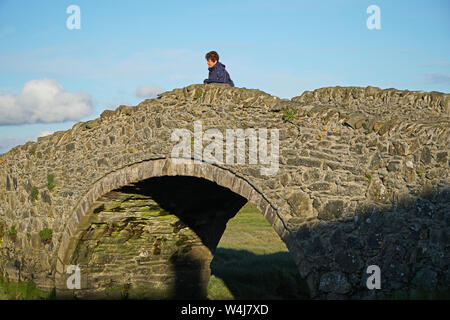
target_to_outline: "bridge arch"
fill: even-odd
[[[14,148],[0,157],[0,273],[9,281],[31,280],[39,289],[50,291],[65,277],[66,254],[79,225],[96,199],[116,188],[147,177],[194,176],[241,195],[255,204],[287,245],[302,279],[306,279],[312,299],[387,297],[398,289],[410,291],[425,285],[428,291],[450,287],[448,273],[448,244],[449,180],[449,95],[435,92],[417,92],[369,87],[332,87],[318,89],[287,100],[253,89],[231,87],[222,84],[196,85],[165,92],[154,99],[145,100],[136,106],[121,106],[114,111],[106,110],[95,120],[77,123],[70,130],[60,131]],[[279,130],[279,169],[275,175],[264,177],[254,165],[226,164],[220,166],[203,163],[175,166],[169,158],[174,147],[169,141],[175,129],[185,129],[191,132],[197,120],[201,121],[203,130],[216,129],[223,133],[228,129],[266,128]],[[368,290],[365,283],[367,266],[376,264],[382,269],[384,284],[379,292]],[[424,250],[418,251],[418,242]]]
[[[277,209],[251,182],[228,169],[223,168],[215,164],[190,159],[174,158],[161,158],[157,159],[150,159],[132,164],[111,172],[94,182],[89,190],[79,201],[65,225],[63,234],[60,239],[60,245],[57,251],[56,262],[55,285],[56,291],[67,292],[67,276],[66,271],[71,264],[70,260],[77,242],[80,236],[80,228],[81,222],[91,210],[96,200],[112,191],[131,184],[159,177],[193,177],[207,180],[227,189],[251,202],[263,215],[286,245],[289,250],[291,245],[291,232],[287,227],[281,216],[277,213]]]

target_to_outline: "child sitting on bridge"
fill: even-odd
[[[225,69],[225,65],[219,62],[219,57],[218,53],[214,51],[209,51],[205,57],[207,61],[209,73],[208,79],[204,79],[204,84],[211,83],[224,83],[228,84],[234,88],[234,84],[230,77],[229,73]]]

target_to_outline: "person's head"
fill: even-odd
[[[210,68],[216,64],[219,60],[219,56],[217,52],[215,51],[209,51],[205,56],[205,57],[207,61],[208,67]]]

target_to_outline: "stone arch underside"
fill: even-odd
[[[248,201],[252,202],[268,221],[289,249],[290,245],[290,233],[276,209],[250,182],[228,170],[213,164],[202,162],[195,162],[190,159],[167,159],[149,160],[136,163],[110,173],[95,182],[87,193],[78,203],[65,226],[58,251],[56,265],[55,284],[57,295],[63,297],[72,297],[76,290],[67,290],[67,280],[70,275],[66,273],[67,268],[76,262],[75,253],[79,256],[81,239],[90,237],[85,235],[95,232],[92,228],[91,223],[99,223],[92,220],[93,212],[105,210],[104,204],[99,202],[104,197],[118,199],[122,194],[138,193],[145,196],[150,195],[157,198],[159,204],[161,199],[154,192],[147,193],[135,190],[149,188],[156,191],[163,180],[154,180],[164,178],[169,184],[164,191],[159,191],[159,196],[174,186],[170,184],[170,177],[197,179],[198,184],[203,183],[209,194],[214,193],[221,194],[220,199],[211,199],[210,203],[219,202],[216,208],[216,215],[212,215],[203,222],[201,227],[195,226],[196,217],[189,217],[181,209],[175,212],[180,221],[170,224],[163,222],[159,224],[157,232],[161,234],[161,228],[175,227],[180,222],[187,230],[182,236],[189,239],[189,254],[181,256],[179,252],[187,250],[180,244],[180,235],[175,239],[169,235],[169,241],[176,241],[177,251],[166,254],[170,260],[174,274],[172,279],[168,276],[163,277],[162,282],[173,282],[175,288],[163,293],[154,291],[155,297],[171,298],[184,296],[201,298],[205,296],[210,273],[209,265],[212,259],[212,255],[225,229],[227,221]],[[160,246],[160,238],[153,237],[154,241],[147,246]],[[82,285],[89,287],[87,279],[82,277]],[[180,281],[184,283],[184,288],[178,288]],[[158,256],[159,261],[158,269],[161,265],[162,257]],[[196,276],[181,276],[190,273]],[[195,187],[196,183],[186,182],[191,183],[191,187]],[[155,279],[148,278],[150,284]],[[197,249],[191,251],[192,246]],[[184,235],[190,232],[190,236]],[[146,199],[140,198],[141,202]]]

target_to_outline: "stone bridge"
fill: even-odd
[[[281,99],[258,90],[212,84],[194,85],[164,93],[137,106],[121,106],[114,111],[106,110],[95,120],[77,123],[70,130],[57,132],[13,149],[0,157],[0,273],[10,281],[33,281],[39,289],[56,292],[57,297],[148,297],[153,298],[204,297],[210,273],[209,264],[227,223],[247,201],[253,203],[270,223],[289,250],[310,297],[315,299],[388,297],[391,293],[417,290],[438,291],[450,288],[449,261],[450,191],[449,163],[449,133],[450,95],[436,92],[419,92],[369,87],[333,87],[319,89],[291,99]],[[214,161],[205,157],[206,151],[220,151],[206,147],[221,134],[225,139],[227,130],[247,129],[239,139],[244,142],[245,159],[230,158]],[[378,265],[381,271],[381,289],[369,290],[366,285],[369,265]],[[275,163],[264,162],[263,150],[254,148],[245,133],[258,133],[259,149],[265,141]],[[67,272],[70,265],[77,265],[81,272],[81,289],[68,288],[67,283],[72,274]],[[172,154],[175,146],[194,151],[189,156]],[[188,139],[174,140],[176,129],[183,133],[192,133]],[[275,164],[275,170],[270,175],[263,171]],[[223,143],[223,159],[229,156]],[[195,125],[202,128],[195,134]]]

